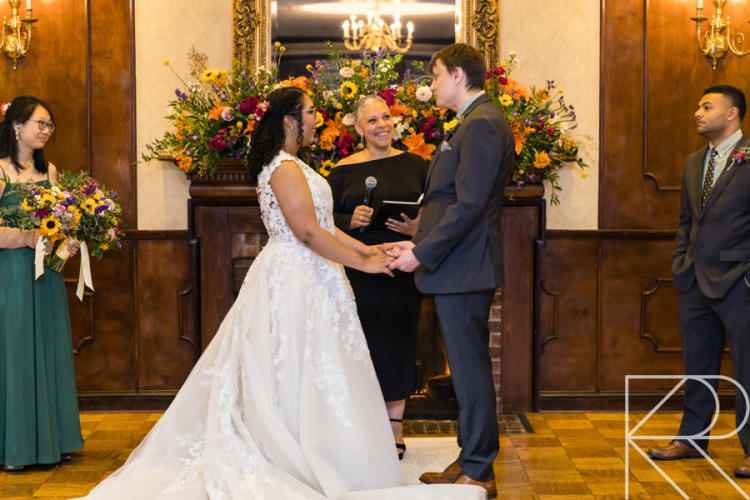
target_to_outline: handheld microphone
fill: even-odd
[[[372,176],[368,176],[365,180],[365,194],[363,204],[369,207],[371,200],[371,196],[373,191],[377,185],[377,179]],[[364,226],[359,228],[361,234],[364,232],[365,228]]]

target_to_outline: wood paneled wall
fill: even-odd
[[[710,60],[697,53],[694,23],[688,18],[695,15],[695,3],[676,0],[624,0],[602,3],[600,120],[601,126],[599,216],[599,231],[549,231],[542,259],[543,274],[538,356],[539,402],[540,408],[623,408],[625,374],[683,374],[678,322],[678,294],[671,284],[670,267],[676,226],[679,215],[679,194],[682,165],[686,157],[706,142],[696,133],[693,114],[704,88],[723,82],[750,91],[750,58],[725,57],[712,72]],[[664,380],[636,383],[636,398],[646,404],[672,384]],[[724,11],[734,19],[750,19],[750,6],[745,3],[729,3]],[[732,375],[731,359],[726,354],[722,373]],[[712,4],[705,9],[709,16],[714,12]]]
[[[77,257],[66,265],[64,273],[68,287],[77,380],[82,408],[163,407],[186,377],[200,348],[189,298],[193,292],[190,280],[190,255],[186,231],[137,231],[136,214],[135,79],[134,0],[56,0],[52,2],[35,2],[33,14],[41,20],[34,25],[31,51],[14,72],[10,61],[1,55],[0,101],[9,101],[17,95],[32,94],[47,102],[55,117],[57,128],[45,151],[46,157],[59,168],[87,172],[119,194],[127,235],[120,250],[109,252],[102,261],[92,263],[95,292],[87,291],[82,303],[75,296],[79,261]],[[0,14],[6,13],[7,5],[6,1],[0,7]]]

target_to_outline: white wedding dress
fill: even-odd
[[[357,314],[352,291],[341,266],[319,256],[296,239],[286,222],[268,181],[273,171],[284,160],[296,161],[308,181],[319,225],[334,234],[331,193],[327,181],[300,160],[282,151],[258,176],[258,189],[262,218],[270,238],[249,269],[239,295],[213,339],[166,412],[121,468],[93,489],[87,498],[107,500],[128,499],[190,500],[207,499],[339,499],[364,500],[425,499],[468,500],[485,498],[484,489],[472,485],[405,486],[384,404]]]

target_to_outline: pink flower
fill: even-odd
[[[222,110],[220,115],[224,121],[231,121],[232,119],[232,109],[229,107],[224,107]]]

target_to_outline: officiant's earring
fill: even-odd
[[[17,142],[19,141],[20,137],[20,125],[16,125],[15,128],[15,137]]]

